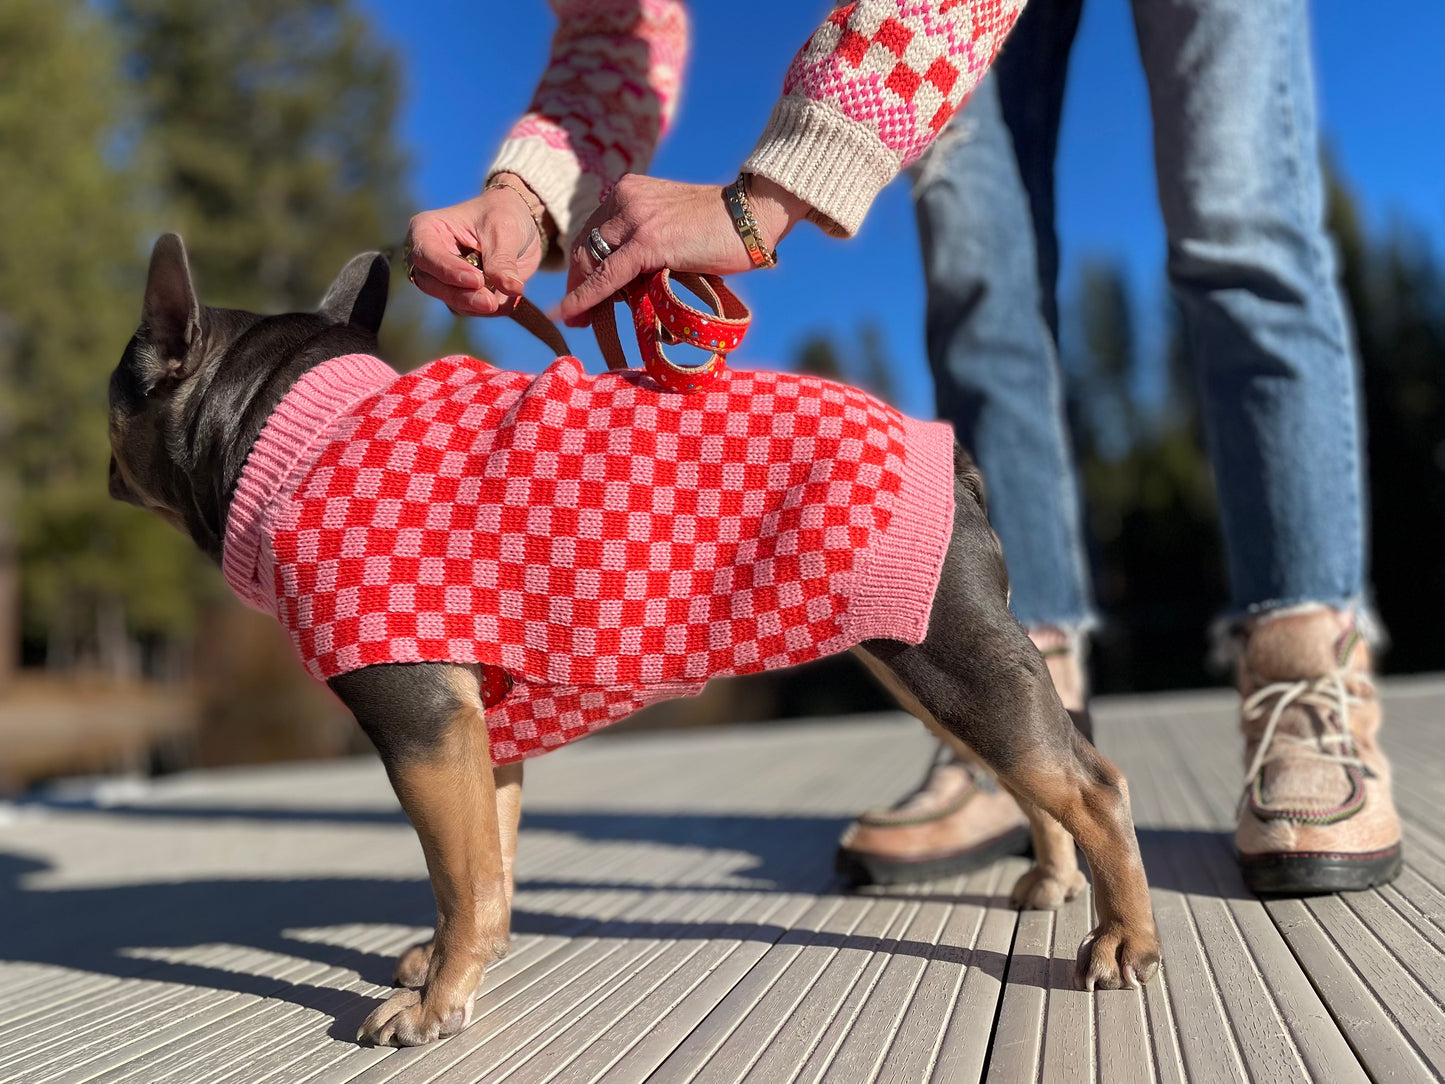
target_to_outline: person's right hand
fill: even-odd
[[[542,247],[538,228],[522,195],[508,187],[489,188],[475,198],[447,208],[419,213],[411,219],[407,237],[412,282],[423,292],[444,302],[455,313],[488,316],[508,312],[541,261]],[[475,251],[480,257],[480,269],[467,262],[464,254]]]

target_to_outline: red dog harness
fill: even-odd
[[[725,368],[726,356],[740,344],[752,320],[748,307],[716,276],[664,270],[637,278],[612,299],[594,310],[593,328],[601,351],[610,371],[627,370],[628,364],[619,339],[612,304],[622,301],[629,305],[644,369],[658,385],[669,391],[690,392],[711,388]],[[519,297],[509,315],[563,357],[572,353],[555,326],[533,303]],[[697,365],[680,364],[668,357],[661,347],[680,343],[710,352],[707,360]],[[707,302],[710,312],[684,302],[675,294],[674,281],[682,284]]]

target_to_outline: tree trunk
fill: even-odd
[[[0,402],[0,458],[0,492],[0,695],[13,683],[19,667],[20,655],[20,572],[15,531],[16,485],[8,466],[12,449],[10,441],[12,428],[8,409]],[[13,324],[0,313],[0,391],[8,398],[14,393],[10,379],[13,368]]]
[[[132,682],[139,677],[139,648],[127,629],[124,604],[117,598],[108,596],[101,600],[96,613],[97,659],[98,670],[117,684]]]
[[[8,494],[0,482],[0,693],[4,692],[14,681],[18,668],[20,652],[20,611],[19,569],[13,534],[12,504],[7,500]]]

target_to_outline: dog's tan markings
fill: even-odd
[[[498,798],[483,712],[474,679],[465,669],[456,668],[455,692],[463,706],[446,723],[442,737],[425,757],[388,766],[397,796],[420,837],[437,905],[436,934],[431,945],[424,987],[419,991],[404,988],[376,1009],[360,1027],[357,1038],[381,1045],[421,1045],[458,1032],[469,1022],[475,995],[487,964],[505,954],[509,935],[509,895],[499,819]]]
[[[514,868],[522,803],[523,763],[519,761],[509,764],[497,766],[493,771],[497,805],[502,861],[507,903],[510,908],[514,890]]]
[[[514,890],[514,866],[521,809],[523,766],[521,762],[494,767],[493,772],[494,786],[496,794],[501,856],[507,904],[510,911]],[[409,947],[398,959],[394,974],[394,985],[419,990],[425,985],[429,971],[433,945],[432,939]]]
[[[1087,886],[1087,880],[1078,865],[1075,840],[1060,823],[1011,786],[1002,784],[1014,797],[1029,820],[1034,851],[1034,865],[1019,878],[1011,892],[1011,903],[1021,908],[1035,910],[1055,910],[1074,898]]]
[[[999,780],[1018,802],[1029,821],[1035,856],[1035,865],[1021,877],[1012,892],[1012,903],[1031,909],[1055,910],[1081,891],[1086,882],[1078,867],[1075,841],[1062,826],[1016,790]],[[867,652],[859,650],[855,653],[905,710],[916,717],[937,737],[967,761],[987,767],[977,753],[940,723],[886,665]]]
[[[1035,850],[1035,865],[1020,878],[1011,895],[1014,904],[1053,910],[1082,891],[1086,880],[1077,865],[1076,840],[1092,870],[1099,923],[1080,946],[1076,966],[1076,979],[1085,989],[1135,987],[1148,982],[1159,966],[1161,952],[1144,870],[1132,822],[1125,777],[1084,738],[1073,735],[1073,756],[1058,761],[1029,749],[1006,771],[994,766],[999,782],[1018,800],[1030,823]],[[968,759],[982,762],[976,753],[937,720],[886,664],[863,649],[854,651],[908,712]]]
[[[394,968],[393,985],[398,987],[419,990],[425,986],[429,969],[433,945],[433,941],[429,939],[411,946],[400,955]]]
[[[1150,981],[1162,957],[1145,874],[1133,826],[1126,782],[1121,772],[1080,738],[1075,744],[1075,766],[1061,774],[1055,766],[1026,761],[1011,772],[1009,784],[1030,797],[1061,822],[1083,851],[1092,873],[1099,924],[1080,946],[1075,975],[1084,989],[1134,987]]]

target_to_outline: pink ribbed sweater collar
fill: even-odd
[[[255,609],[275,614],[274,583],[264,539],[267,514],[278,497],[294,489],[319,452],[320,445],[338,419],[360,401],[378,393],[397,380],[399,373],[377,357],[357,353],[330,359],[305,374],[284,397],[268,419],[245,464],[228,513],[221,568],[229,586],[242,601]]]

